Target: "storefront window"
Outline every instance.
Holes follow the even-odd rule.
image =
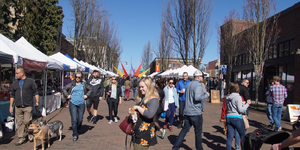
[[[278,47],[274,46],[273,53],[273,58],[277,58],[277,48]]]
[[[241,55],[243,56],[242,61],[244,66],[246,64],[246,60],[245,62],[246,58],[245,59],[246,55],[246,54]]]
[[[279,46],[279,57],[283,57],[284,56],[284,52],[283,43],[280,43]]]
[[[249,53],[246,53],[246,64],[249,64]]]
[[[176,66],[175,62],[173,65],[173,68],[177,67]]]
[[[268,59],[272,59],[273,55],[273,48],[272,46],[269,50],[268,57]]]
[[[289,91],[293,91],[294,87],[294,78],[295,80],[294,73],[294,66],[293,64],[289,64],[288,66],[287,64],[287,74],[286,78],[287,82],[286,81],[287,86],[287,90]]]
[[[284,43],[284,52],[285,56],[288,56],[289,54],[289,41],[288,41]]]
[[[290,45],[289,50],[291,55],[295,53],[295,42],[294,44],[295,40],[291,40],[290,43]]]

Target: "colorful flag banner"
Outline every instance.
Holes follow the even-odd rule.
[[[139,76],[139,74],[143,61],[142,61],[140,65],[134,75],[137,76]]]
[[[147,69],[147,70],[141,73],[138,77],[141,78],[144,74],[150,70],[150,68]]]
[[[121,78],[122,77],[123,77],[124,74],[120,71],[113,65],[112,65],[115,70],[117,71]]]
[[[121,61],[120,60],[119,58],[119,60],[120,62],[122,66],[123,71],[126,77],[128,77],[128,75]]]

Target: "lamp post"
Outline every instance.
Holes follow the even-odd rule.
[[[205,68],[205,73],[206,71],[207,64],[204,64]]]

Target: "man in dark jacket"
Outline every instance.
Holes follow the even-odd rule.
[[[134,76],[132,80],[131,81],[132,91],[133,89],[134,101],[136,99],[136,95],[138,91],[138,82],[139,80],[137,76]]]
[[[16,107],[15,112],[16,117],[17,121],[17,129],[16,133],[19,139],[19,140],[16,144],[16,146],[22,145],[25,142],[27,134],[27,125],[31,122],[32,118],[32,111],[33,105],[37,107],[39,106],[39,97],[36,84],[35,83],[33,79],[29,78],[26,77],[25,73],[23,68],[18,68],[15,72],[16,76],[18,80],[13,83],[11,90],[10,106],[9,110],[12,115],[13,113],[13,103],[15,102]],[[33,99],[33,95],[35,96],[36,101],[35,105]]]
[[[87,80],[87,84],[91,86],[92,88],[92,92],[89,98],[87,99],[86,104],[87,110],[89,114],[88,118],[88,122],[93,122],[93,124],[96,124],[97,120],[97,110],[99,103],[102,99],[103,94],[104,90],[103,81],[100,77],[99,79],[99,72],[96,70],[95,69],[92,75],[92,78],[91,78]],[[91,107],[93,103],[93,115],[91,112]]]
[[[247,79],[243,79],[241,85],[239,86],[240,90],[240,94],[239,92],[240,96],[242,96],[243,97],[245,101],[250,100],[251,100],[250,94],[248,88],[249,84],[249,80]]]
[[[126,80],[126,76],[124,74],[122,79],[121,77],[120,83],[122,94],[122,98],[126,97],[125,96],[125,85],[124,84]]]

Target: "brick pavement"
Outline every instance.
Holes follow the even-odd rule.
[[[58,141],[55,137],[51,138],[51,147],[47,149],[69,149],[76,150],[103,149],[118,150],[125,149],[125,134],[120,130],[118,126],[120,122],[109,125],[107,120],[108,114],[108,107],[106,101],[104,100],[100,102],[98,109],[98,121],[96,125],[87,122],[87,113],[84,114],[83,126],[77,142],[72,141],[72,130],[70,130],[71,124],[69,110],[68,108],[63,108],[56,111],[44,118],[51,121],[60,120],[64,123],[63,137],[62,141]],[[206,102],[205,106],[203,130],[203,148],[206,150],[211,149],[216,150],[225,149],[225,145],[226,137],[223,133],[223,124],[219,122],[221,110],[221,104],[213,104]],[[167,131],[164,139],[158,138],[158,144],[148,149],[152,150],[170,150],[180,131],[180,130],[173,126],[173,132]],[[264,112],[251,109],[249,111],[249,117],[250,127],[247,131],[247,133],[264,126],[268,124],[268,120]],[[29,142],[17,147],[13,144],[16,142],[16,136],[12,136],[12,138],[6,138],[0,142],[0,149],[3,150],[17,149],[24,150],[28,150],[33,148],[33,143]],[[194,132],[192,127],[186,136],[181,148],[182,149],[193,150],[195,147]],[[119,108],[119,112],[118,116],[122,121],[127,114],[128,108],[133,106],[135,102],[131,101],[123,101]],[[288,122],[282,121],[283,130],[290,132],[292,127]],[[261,149],[269,149],[270,145],[265,144]],[[37,142],[38,149],[41,149],[41,143]],[[162,127],[164,119],[160,119]],[[3,136],[9,135],[7,133]],[[132,97],[132,92],[130,96]]]

